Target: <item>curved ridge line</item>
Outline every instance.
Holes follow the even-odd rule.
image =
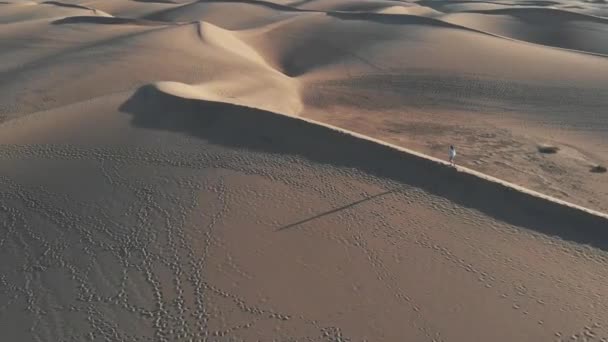
[[[130,18],[111,16],[70,16],[55,20],[50,23],[57,25],[72,24],[78,24],[121,25],[153,26],[160,26],[164,27],[171,26],[178,26],[182,24],[180,23],[161,21],[155,21],[143,19]]]
[[[581,20],[588,19],[586,21],[597,22],[604,24],[608,24],[608,18],[606,18],[590,14],[581,13],[560,8],[544,7],[521,6],[521,7],[506,8],[492,9],[466,10],[457,12],[458,13],[474,13],[492,15],[499,14],[503,14],[508,15],[511,13],[518,13],[528,11],[535,11],[536,13],[543,12],[554,14],[570,15],[576,17],[581,18]]]
[[[189,3],[165,11],[168,12],[188,6],[200,3],[225,3],[246,4],[262,6],[276,10],[288,12],[309,13],[318,13],[328,15],[340,19],[340,17],[350,16],[357,20],[370,20],[372,19],[362,18],[364,16],[375,16],[379,18],[393,18],[404,17],[415,18],[418,20],[427,20],[430,22],[441,23],[444,27],[463,30],[515,42],[519,42],[532,45],[537,46],[577,53],[599,57],[608,58],[608,54],[599,53],[581,50],[571,49],[536,43],[505,36],[486,31],[475,29],[462,25],[447,22],[440,19],[429,17],[406,14],[387,14],[383,13],[362,11],[363,12],[337,11],[324,11],[301,9],[284,5],[276,4],[271,2],[260,0],[208,0],[204,1],[197,1]],[[576,12],[562,11],[576,14]],[[156,12],[152,17],[159,15]],[[392,24],[400,24],[396,22]]]
[[[256,6],[260,6],[268,8],[279,11],[304,13],[305,12],[322,12],[320,11],[301,9],[285,5],[275,4],[275,3],[259,0],[199,0],[183,4],[181,4],[178,6],[158,11],[145,16],[147,18],[154,19],[165,14],[166,14],[195,5],[200,4],[225,3],[242,4],[247,4]]]
[[[181,25],[195,25],[197,33],[198,38],[202,41],[204,40],[203,25],[207,24],[215,27],[219,30],[223,30],[230,34],[233,38],[242,44],[250,49],[260,60],[253,59],[247,56],[227,48],[220,46],[223,50],[234,55],[238,56],[251,62],[257,64],[271,72],[288,77],[290,77],[274,67],[260,54],[258,50],[240,38],[234,35],[235,31],[226,29],[208,22],[204,21],[192,21],[194,22],[184,23]]]
[[[49,0],[51,1],[44,1],[39,4],[55,5],[53,6],[72,8],[87,10],[91,11],[96,14],[99,12],[110,15],[107,13],[94,8],[78,4],[75,4],[63,3],[59,1],[55,1]]]
[[[371,12],[349,12],[332,11],[328,12],[324,12],[328,15],[332,15],[338,18],[347,16],[351,16],[355,20],[374,20],[370,18],[364,18],[364,16],[375,16],[379,18],[402,17],[416,18],[419,20],[428,20],[429,24],[436,24],[441,23],[440,25],[446,28],[450,28],[462,30],[489,36],[514,42],[522,43],[530,45],[571,52],[594,56],[599,57],[608,58],[608,54],[599,53],[581,50],[571,49],[548,45],[540,44],[528,41],[516,39],[511,37],[505,36],[490,32],[476,29],[465,26],[444,21],[440,19],[407,14],[387,14]],[[390,24],[394,24],[398,25],[401,24],[396,21]]]
[[[300,116],[293,116],[281,113],[271,111],[257,107],[244,105],[227,101],[220,101],[197,99],[198,100],[215,102],[260,110],[266,112],[285,118],[292,120],[298,120],[309,124],[328,129],[335,132],[350,136],[357,139],[377,144],[404,154],[435,163],[445,167],[451,167],[449,162],[438,158],[400,146],[395,145],[379,139],[322,122]],[[547,201],[562,206],[577,210],[604,220],[606,220],[608,228],[608,214],[559,199],[504,180],[500,179],[466,167],[461,166],[457,166],[458,171],[485,181],[528,195],[540,200]],[[181,96],[164,92],[156,87],[156,84],[148,84],[143,87],[154,87],[155,90],[169,96],[185,100],[192,100]]]
[[[377,144],[398,152],[421,159],[432,162],[444,167],[451,167],[449,162],[441,159],[378,139],[369,136],[305,117],[299,116],[293,116],[281,113],[273,112],[252,106],[245,106],[241,104],[235,104],[228,101],[211,101],[252,108],[271,113],[275,115],[293,120],[298,120],[303,122],[321,127],[361,140]],[[579,211],[584,213],[606,221],[608,228],[608,213],[601,212],[553,197],[507,181],[503,180],[463,166],[457,166],[458,171],[488,182],[497,185],[531,196],[537,199],[545,201]],[[31,113],[23,117],[14,118],[10,120],[0,123],[0,126],[11,125],[33,115],[44,113],[54,110],[78,104],[98,100],[96,99],[112,96],[119,96],[122,94],[132,93],[132,91],[118,91],[90,98],[83,101],[78,101],[53,108]],[[183,99],[188,99],[172,94],[167,95]],[[143,87],[150,86],[155,87],[155,84],[148,84]]]
[[[472,29],[468,28],[474,32],[491,36],[497,38],[519,43],[530,45],[557,50],[564,51],[597,57],[608,58],[608,54],[603,54],[601,53],[582,50],[572,49],[556,46],[542,44],[524,40],[517,39],[512,37],[505,36],[490,32],[479,30]],[[462,27],[467,28],[466,25]]]
[[[603,219],[608,220],[608,214],[559,199],[507,181],[494,177],[472,169],[461,166],[457,166],[457,170],[495,184],[544,200],[567,207],[578,210]],[[400,146],[395,145],[382,140],[318,121],[300,116],[296,117],[288,116],[290,118],[304,121],[308,123],[323,127],[363,140],[375,143],[406,154],[430,161],[434,162],[443,166],[451,167],[449,162],[433,157],[429,155]],[[286,114],[274,113],[278,115],[287,116]]]

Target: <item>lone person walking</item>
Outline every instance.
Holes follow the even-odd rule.
[[[455,166],[455,163],[456,151],[453,145],[450,145],[449,152],[449,159],[451,166]]]

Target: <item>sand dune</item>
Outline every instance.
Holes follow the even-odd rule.
[[[85,2],[87,5],[104,11],[110,13],[118,17],[125,17],[142,19],[148,15],[181,5],[179,1],[133,1],[111,0],[93,0]]]
[[[107,19],[85,18],[71,17],[55,23],[46,36],[50,46],[31,54],[31,60],[18,60],[15,66],[5,71],[7,76],[12,74],[18,81],[6,79],[2,86],[0,113],[12,118],[20,112],[29,112],[42,110],[108,94],[128,90],[140,83],[166,79],[191,83],[214,80],[220,73],[225,80],[228,74],[250,76],[250,82],[235,83],[234,89],[243,89],[247,84],[252,86],[251,91],[267,92],[274,87],[293,93],[285,77],[265,65],[255,52],[247,51],[237,38],[232,39],[232,44],[228,44],[229,34],[208,24],[192,23],[180,25],[132,25],[133,21],[113,18]],[[85,45],[76,47],[62,44],[62,38],[66,32],[82,39],[90,38]],[[95,29],[74,33],[75,25],[95,25]],[[57,76],[51,79],[39,78],[31,76],[42,73],[51,73]],[[40,89],[33,99],[27,89]],[[37,101],[40,97],[53,99],[53,101]],[[117,72],[111,73],[103,72],[107,67]],[[100,69],[95,67],[100,63],[105,67]],[[177,63],[166,63],[168,59]],[[216,63],[211,68],[208,63]],[[154,50],[160,53],[149,53]],[[80,61],[75,64],[69,61]]]
[[[585,341],[608,340],[608,267],[608,174],[602,171],[608,163],[608,60],[605,56],[605,4],[552,1],[482,2],[460,1],[314,0],[293,1],[65,0],[0,3],[0,258],[0,324],[4,338],[11,341]],[[458,146],[458,168],[449,167],[444,157],[449,144]]]
[[[490,10],[469,10],[466,12],[496,15],[509,15],[522,20],[523,21],[541,21],[545,24],[561,24],[565,22],[575,21],[590,22],[601,24],[608,24],[608,19],[597,16],[580,14],[575,12],[562,10],[551,8],[521,7],[514,8],[505,8]]]
[[[402,2],[394,1],[373,1],[361,0],[357,1],[335,0],[314,0],[316,1],[300,2],[292,2],[290,5],[298,8],[326,12],[374,12],[384,8],[396,6],[403,7],[411,7]],[[418,7],[417,5],[412,7]]]
[[[520,40],[532,42],[538,44],[607,55],[608,49],[608,42],[606,38],[608,30],[608,19],[559,10],[531,8],[525,8],[513,9],[505,9],[482,11],[469,11],[469,13],[459,13],[442,17],[442,20]]]
[[[270,2],[256,1],[239,2],[235,1],[198,1],[183,5],[148,15],[147,17],[154,20],[177,21],[206,21],[230,30],[240,30],[254,28],[267,25],[273,22],[277,22],[291,17],[301,12],[295,8]],[[247,11],[248,15],[244,16],[238,15],[232,15],[238,11]]]
[[[456,339],[535,340],[574,335],[606,336],[603,292],[607,218],[537,198],[429,160],[321,126],[269,112],[228,103],[188,99],[165,92],[160,86],[145,86],[131,95],[113,96],[28,117],[3,125],[3,201],[8,205],[5,235],[4,291],[11,299],[4,308],[17,314],[2,316],[9,325],[6,335],[19,340],[31,335],[26,322],[39,321],[34,333],[44,339],[55,340],[69,337],[170,340],[208,337],[217,339],[324,338],[395,340]],[[35,172],[33,166],[54,172],[52,177]],[[47,225],[49,230],[37,231],[39,224]],[[28,284],[24,293],[17,290],[23,284]],[[594,306],[582,305],[593,298]],[[477,324],[487,321],[491,329]]]
[[[49,18],[78,15],[88,14],[91,15],[108,15],[105,13],[89,7],[71,4],[64,4],[60,2],[48,1],[39,3],[38,2],[22,2],[9,3],[2,5],[3,14],[0,20],[0,24],[4,24],[34,20],[39,20]]]
[[[426,7],[420,6],[413,6],[409,7],[399,6],[391,6],[389,7],[381,8],[376,12],[387,14],[403,14],[423,16],[430,17],[441,15],[441,13],[432,9]]]
[[[73,16],[65,18],[56,20],[51,23],[59,25],[64,24],[87,24],[85,23],[94,24],[119,24],[142,25],[166,25],[166,22],[157,22],[138,19],[124,18],[109,16],[97,17],[99,16]]]

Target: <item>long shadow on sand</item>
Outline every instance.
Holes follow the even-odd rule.
[[[334,209],[327,211],[297,222],[283,226],[277,229],[277,231],[280,231],[292,228],[319,218],[327,216],[332,214],[346,209],[351,208],[357,205],[391,193],[395,193],[395,190],[384,191],[384,192],[369,196],[362,199]]]
[[[157,22],[148,20],[114,17],[88,16],[73,16],[71,17],[67,17],[60,19],[55,20],[51,23],[54,25],[77,24],[96,24],[101,25],[105,24],[110,25],[114,25],[127,24],[143,26],[162,26],[173,25],[166,22]]]
[[[608,220],[582,211],[535,197],[454,169],[434,161],[403,153],[382,145],[297,119],[262,110],[225,103],[185,99],[161,92],[153,86],[141,87],[119,110],[133,115],[132,124],[138,127],[179,132],[204,139],[213,144],[274,154],[295,155],[314,162],[340,167],[355,168],[372,175],[406,184],[447,199],[462,206],[477,210],[500,221],[578,243],[586,244],[608,251]]]

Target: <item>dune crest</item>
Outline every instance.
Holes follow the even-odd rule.
[[[430,17],[443,15],[444,14],[440,12],[427,7],[421,6],[407,6],[409,7],[401,6],[391,6],[389,7],[381,8],[376,12],[386,14],[401,14],[423,16]]]
[[[196,23],[199,36],[202,41],[206,43],[226,50],[237,55],[242,56],[269,68],[271,68],[266,62],[262,56],[255,50],[238,38],[231,32],[218,27],[209,23],[200,21]]]
[[[298,95],[297,85],[289,84],[284,84],[282,88],[269,88],[255,79],[247,80],[239,78],[204,83],[199,85],[189,85],[177,82],[161,82],[144,87],[146,93],[153,94],[150,96],[167,96],[171,96],[177,98],[196,100],[218,101],[235,104],[297,116],[300,112],[302,108],[302,104]],[[271,98],[276,99],[270,103],[267,99]]]
[[[314,139],[315,144],[323,145],[323,141],[333,141],[331,149],[338,150],[340,155],[347,156],[346,146],[360,146],[347,162],[356,164],[365,171],[378,172],[373,163],[363,163],[359,165],[357,160],[359,153],[367,149],[371,150],[362,154],[382,159],[378,154],[401,154],[402,163],[408,164],[425,178],[419,185],[429,186],[438,179],[443,179],[447,182],[458,182],[462,188],[476,189],[479,193],[475,195],[467,194],[465,201],[471,200],[482,202],[484,198],[496,198],[501,193],[508,192],[519,199],[503,199],[507,202],[530,202],[522,207],[540,213],[548,209],[553,213],[547,216],[555,217],[555,223],[547,224],[548,227],[557,227],[557,222],[569,221],[569,215],[580,216],[583,221],[589,219],[598,223],[588,224],[566,223],[564,227],[587,227],[594,231],[585,244],[608,240],[608,231],[601,227],[608,223],[608,213],[604,213],[563,201],[461,166],[456,173],[451,172],[448,161],[439,159],[360,134],[306,118],[287,116],[280,112],[234,102],[226,102],[227,98],[212,92],[213,84],[190,86],[174,82],[161,82],[142,87],[122,106],[122,110],[136,115],[135,121],[148,115],[165,115],[163,108],[178,108],[181,115],[190,116],[211,117],[212,126],[204,126],[190,125],[183,121],[184,129],[197,136],[199,128],[205,131],[214,130],[213,135],[229,137],[223,131],[248,127],[250,121],[262,124],[255,134],[271,138],[275,137],[282,141],[281,148],[314,160],[319,158],[325,162],[331,162],[318,149],[311,147],[312,142],[307,142],[308,138],[295,138],[318,135],[319,139]],[[382,171],[397,177],[403,167],[394,167],[392,172]],[[217,109],[210,112],[197,110],[203,108],[209,107]],[[442,185],[433,186],[434,191],[441,191]],[[447,168],[450,175],[439,175]],[[284,127],[286,132],[281,133],[278,127]],[[246,112],[251,114],[241,114],[241,109]],[[552,147],[543,145],[544,150]],[[430,175],[436,171],[438,175]],[[240,145],[248,146],[247,142]],[[476,208],[482,207],[477,203]]]

